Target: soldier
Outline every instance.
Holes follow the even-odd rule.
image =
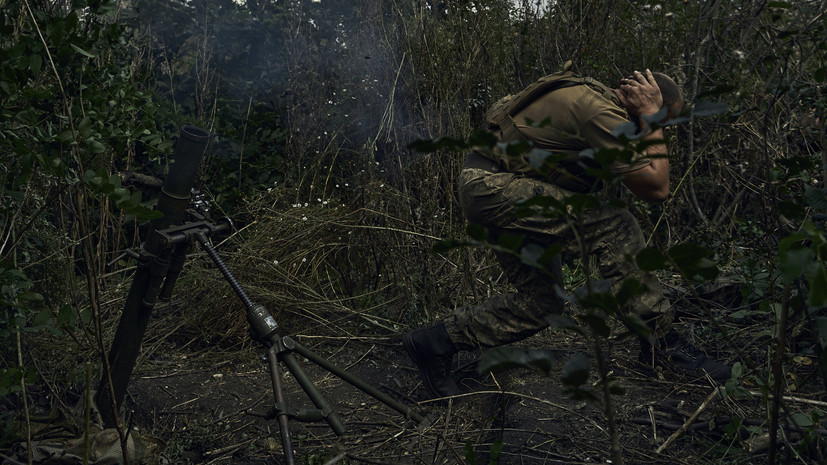
[[[563,312],[561,261],[580,257],[584,243],[590,255],[596,257],[599,274],[616,288],[627,278],[635,278],[648,288],[623,310],[642,318],[652,331],[648,338],[641,338],[641,362],[689,374],[705,373],[720,383],[730,378],[731,368],[708,358],[672,328],[673,316],[656,277],[641,271],[624,257],[636,254],[646,246],[640,226],[628,209],[603,205],[580,216],[577,233],[563,220],[543,216],[515,217],[515,201],[541,195],[562,199],[574,192],[592,192],[602,187],[600,181],[587,175],[577,154],[584,149],[623,147],[612,131],[617,125],[634,122],[643,133],[642,139],[663,140],[662,129],[649,129],[644,115],[666,114],[664,121],[680,113],[685,102],[677,84],[663,73],[637,72],[620,82],[619,89],[611,89],[589,78],[572,75],[569,62],[563,72],[548,76],[515,96],[502,99],[488,114],[489,125],[501,142],[524,141],[546,151],[574,155],[555,165],[551,172],[542,177],[524,157],[507,157],[497,150],[477,149],[468,154],[459,179],[459,197],[463,213],[470,222],[485,226],[493,238],[502,233],[520,234],[528,242],[547,247],[558,243],[563,249],[548,267],[552,277],[512,255],[498,252],[496,257],[517,293],[495,296],[476,306],[459,308],[440,322],[403,335],[403,346],[414,361],[430,394],[435,397],[455,396],[460,391],[450,375],[451,357],[458,351],[499,346],[522,340],[549,326],[547,316]],[[667,148],[663,142],[647,146],[645,152],[627,162],[616,161],[609,167],[632,193],[647,202],[663,202],[669,194],[669,164]],[[550,124],[535,124],[550,118]]]

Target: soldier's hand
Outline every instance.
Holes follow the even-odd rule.
[[[629,78],[621,79],[619,92],[617,94],[624,106],[632,116],[649,115],[656,113],[660,110],[663,105],[663,99],[659,88],[650,70],[646,69],[645,74],[635,71]]]

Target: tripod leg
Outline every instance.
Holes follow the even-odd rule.
[[[393,409],[413,420],[421,426],[426,426],[431,423],[428,418],[424,417],[408,406],[401,403],[370,385],[360,378],[344,370],[306,348],[294,340],[288,337],[282,337],[283,342],[288,348],[330,372]]]
[[[268,352],[268,360],[275,399],[279,411],[278,418],[282,444],[286,463],[288,465],[295,465],[295,460],[288,424],[288,415],[286,411],[286,405],[281,384],[281,378],[278,366],[278,356],[272,347]]]
[[[316,407],[320,409],[324,418],[336,434],[340,436],[345,433],[345,428],[338,416],[297,362],[294,355],[290,352],[283,352],[279,354],[279,358],[291,372]]]

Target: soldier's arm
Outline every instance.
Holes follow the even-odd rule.
[[[651,158],[651,164],[624,174],[623,182],[626,187],[642,200],[650,202],[661,202],[667,199],[670,192],[668,150],[664,143],[648,146],[645,154]],[[622,80],[620,89],[615,91],[632,117],[638,119],[642,129],[646,132],[647,126],[642,116],[657,113],[663,105],[663,100],[658,86],[650,70],[646,70],[645,75],[636,71],[633,76]],[[643,140],[663,140],[664,136],[660,128],[643,135]]]
[[[668,150],[664,143],[648,146],[645,153],[651,158],[651,164],[647,165],[640,169],[626,173],[622,181],[629,190],[644,201],[651,202],[662,202],[667,199],[670,191]],[[662,129],[648,133],[643,139],[663,140]]]

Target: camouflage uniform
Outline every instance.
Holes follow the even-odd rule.
[[[582,250],[575,233],[564,220],[537,216],[524,218],[514,217],[514,202],[543,194],[561,199],[572,193],[523,167],[515,167],[514,160],[499,159],[484,150],[469,153],[459,179],[459,193],[462,210],[469,221],[487,227],[493,236],[506,232],[522,235],[527,242],[547,247],[553,244],[562,244],[562,253],[548,266],[554,278],[522,262],[519,258],[500,252],[497,257],[505,273],[518,292],[492,297],[480,305],[459,308],[444,320],[445,328],[457,349],[498,346],[524,339],[547,327],[546,316],[563,312],[564,303],[555,288],[561,286],[561,262],[582,256]],[[624,108],[587,86],[583,85],[554,91],[530,105],[514,118],[514,127],[504,131],[517,129],[522,138],[548,150],[575,153],[582,149],[621,145],[611,133],[612,127],[629,120]],[[669,301],[664,297],[658,279],[626,261],[626,255],[634,255],[646,245],[638,223],[627,209],[602,206],[581,216],[577,235],[588,248],[587,254],[596,257],[598,270],[602,278],[610,280],[615,288],[628,278],[634,278],[646,284],[648,291],[635,299],[625,310],[646,320],[654,330],[656,337],[661,337],[671,329],[672,317]],[[617,162],[610,168],[617,174],[639,169],[652,161],[641,157],[630,163]],[[529,121],[541,121],[543,115],[553,115],[549,128],[538,128]]]

